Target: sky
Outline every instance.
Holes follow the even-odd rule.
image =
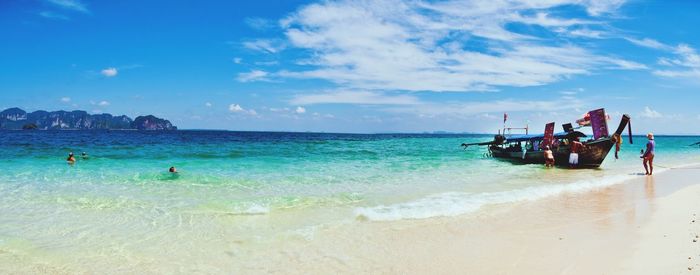
[[[700,1],[592,0],[387,1],[305,1],[283,0],[239,1],[157,1],[19,0],[0,2],[0,109],[19,107],[26,110],[85,110],[89,112],[134,116],[150,114],[166,118],[182,129],[218,129],[252,131],[377,132],[426,132],[439,131],[493,133],[503,126],[503,113],[508,113],[508,127],[530,126],[532,132],[542,132],[546,122],[569,123],[591,110],[605,107],[613,129],[623,112],[631,115],[635,133],[680,134],[700,134],[700,33],[696,31],[700,23]]]

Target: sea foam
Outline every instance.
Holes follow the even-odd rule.
[[[354,212],[358,219],[366,219],[374,221],[391,221],[409,219],[422,219],[438,217],[447,217],[456,216],[473,212],[486,205],[538,200],[544,198],[565,193],[574,193],[587,191],[614,185],[638,177],[637,175],[623,174],[562,184],[535,186],[507,191],[480,193],[473,193],[451,192],[436,194],[412,201],[389,205],[381,205],[373,207],[364,207],[356,208]]]

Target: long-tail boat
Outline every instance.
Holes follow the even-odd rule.
[[[548,145],[552,149],[556,166],[569,166],[569,156],[571,152],[571,141],[587,137],[584,133],[574,130],[570,123],[563,125],[565,132],[553,133],[554,125],[553,122],[546,125],[544,134],[528,135],[516,135],[506,136],[505,133],[495,135],[492,141],[476,143],[462,144],[465,149],[469,146],[474,145],[488,146],[488,156],[521,164],[545,164],[544,147]],[[580,126],[591,126],[593,130],[593,138],[582,141],[583,147],[578,153],[578,163],[577,168],[595,168],[599,167],[615,144],[622,139],[621,135],[625,128],[628,127],[629,142],[632,143],[630,116],[626,114],[623,115],[616,131],[611,136],[608,132],[606,121],[608,117],[603,109],[597,109],[587,113],[584,118],[577,121]]]

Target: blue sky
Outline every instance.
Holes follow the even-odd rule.
[[[417,132],[443,130],[462,132],[493,132],[501,126],[503,112],[509,113],[511,127],[529,123],[535,132],[547,122],[570,123],[588,110],[604,107],[613,118],[612,125],[622,113],[630,113],[636,133],[700,134],[700,54],[700,34],[695,30],[700,23],[700,1],[553,0],[491,1],[252,1],[127,1],[23,0],[0,2],[0,108],[19,107],[28,110],[82,110],[130,115],[154,114],[169,119],[180,128],[250,130],[355,132]]]

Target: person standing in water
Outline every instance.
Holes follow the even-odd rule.
[[[578,157],[580,156],[578,154],[580,150],[584,148],[584,145],[580,142],[578,137],[574,137],[576,138],[573,138],[570,144],[570,151],[569,162],[570,168],[574,168],[578,165],[579,161]]]
[[[172,173],[178,173],[176,168],[173,166],[169,168],[169,172]]]
[[[82,159],[87,160],[89,157],[87,153],[86,152],[82,152],[81,157]]]
[[[74,164],[76,160],[73,153],[71,152],[70,152],[66,161],[70,164]]]
[[[646,175],[652,175],[653,171],[653,163],[655,147],[655,143],[653,133],[648,133],[647,135],[648,141],[646,145],[646,150],[642,156],[643,160],[643,165],[646,172]]]
[[[545,167],[554,167],[555,161],[552,150],[551,150],[549,145],[547,145],[543,148],[545,148],[544,153],[545,163]]]

